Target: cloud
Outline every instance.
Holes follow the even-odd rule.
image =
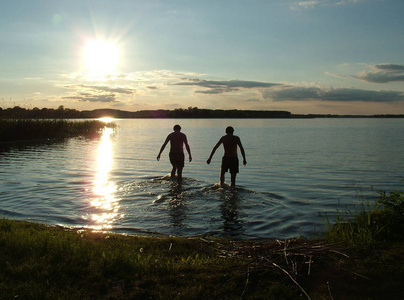
[[[256,98],[253,98],[245,100],[247,102],[262,102],[262,100]]]
[[[342,5],[346,5],[348,4],[362,2],[367,1],[369,0],[306,0],[304,1],[293,1],[291,5],[292,10],[293,9],[304,8],[314,8],[320,6]]]
[[[306,8],[311,7],[313,7],[318,5],[322,2],[320,1],[316,1],[312,0],[310,1],[301,1],[293,2],[292,6],[293,8],[300,7]]]
[[[65,88],[75,90],[78,94],[64,97],[61,98],[66,99],[75,100],[83,102],[89,102],[96,103],[94,102],[107,103],[116,103],[117,99],[117,95],[121,94],[128,95],[134,94],[137,90],[126,88],[109,86],[85,85],[79,84],[81,85],[68,85],[62,86]]]
[[[390,64],[380,64],[372,66],[373,70],[371,71],[365,71],[361,72],[356,76],[351,76],[353,77],[367,82],[378,83],[386,83],[391,82],[404,81],[404,65]]]
[[[376,68],[381,70],[385,70],[393,72],[395,71],[398,72],[404,72],[404,65],[390,64],[379,64],[374,66],[376,67]]]
[[[367,82],[374,83],[382,83],[397,82],[404,81],[404,65],[392,64],[378,64],[374,65],[367,66],[372,70],[367,70],[357,73],[357,75],[344,75],[328,73],[325,74],[332,75],[338,77],[351,79],[352,78]]]
[[[112,93],[125,94],[132,94],[136,91],[133,89],[123,88],[119,87],[101,86],[95,86],[82,85],[78,86],[86,89],[89,89],[101,91]]]
[[[116,101],[116,97],[114,94],[110,95],[93,95],[84,93],[77,96],[62,97],[63,99],[78,100],[76,101],[87,102],[96,102],[109,103],[114,102]]]
[[[93,86],[89,85],[85,85],[79,84],[81,85],[68,85],[62,86],[65,88],[77,91],[73,95],[62,97],[63,99],[67,99],[74,100],[82,102],[88,102],[97,103],[95,102],[104,103],[116,103],[117,99],[117,95],[121,94],[130,95],[135,93],[135,90],[126,88],[106,86],[99,86],[95,85]]]
[[[274,101],[308,101],[312,100],[323,101],[329,101],[350,102],[355,101],[372,102],[387,103],[404,101],[404,93],[396,91],[377,91],[349,88],[330,88],[308,87],[287,87],[279,89],[267,90],[262,94],[265,99],[271,99]]]
[[[209,90],[201,90],[195,91],[196,93],[209,94],[219,94],[227,92],[237,91],[241,89],[269,88],[275,86],[279,86],[280,84],[262,82],[237,80],[223,81],[204,80],[196,79],[188,79],[188,81],[175,83],[171,85],[184,86],[193,86],[206,88]]]

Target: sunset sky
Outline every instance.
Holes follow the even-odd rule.
[[[320,113],[325,114],[404,114],[404,0],[313,0],[309,1],[287,0],[206,0],[202,1],[184,0],[92,0],[0,0],[0,107],[5,108],[17,105],[26,108],[57,108],[61,105],[80,110],[107,108],[135,111],[146,109],[169,109],[193,107],[216,109],[286,110],[296,114]]]

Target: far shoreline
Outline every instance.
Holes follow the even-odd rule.
[[[305,119],[328,118],[404,118],[404,114],[385,114],[363,115],[348,115],[326,114],[294,114],[288,111],[256,110],[242,110],[234,109],[230,110],[218,109],[202,109],[195,107],[182,108],[170,110],[160,109],[152,110],[127,111],[115,109],[103,109],[85,110],[81,111],[74,109],[70,109],[60,105],[58,109],[48,108],[44,108],[40,109],[36,107],[32,109],[27,109],[16,106],[12,108],[0,108],[0,119],[94,119],[108,117],[122,119]]]

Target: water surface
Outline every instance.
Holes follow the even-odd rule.
[[[132,234],[155,233],[188,236],[207,234],[245,238],[282,238],[319,233],[326,223],[320,213],[329,215],[331,219],[336,212],[365,198],[373,200],[377,195],[376,190],[403,190],[404,183],[402,152],[404,145],[403,119],[265,119],[222,120],[200,119],[127,119],[114,121],[120,126],[115,131],[105,130],[102,138],[93,140],[75,138],[57,142],[27,144],[8,148],[0,152],[0,217],[33,221],[76,228],[88,228]],[[206,161],[212,149],[228,125],[232,125],[243,143],[247,157],[247,166],[240,165],[236,189],[222,188],[218,186],[222,149],[218,149],[209,166]],[[159,162],[156,157],[163,142],[176,123],[181,125],[191,147],[193,158],[191,163],[186,162],[183,174],[185,178],[182,186],[170,180],[168,175],[171,169],[166,148]]]

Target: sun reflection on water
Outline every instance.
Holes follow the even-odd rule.
[[[119,216],[119,199],[117,199],[115,195],[117,188],[113,181],[111,181],[109,177],[113,162],[113,155],[111,139],[111,135],[114,129],[105,127],[103,131],[98,149],[97,160],[97,167],[92,189],[94,197],[91,202],[91,207],[94,211],[91,218],[94,223],[92,227],[99,230],[112,228],[113,223]]]

